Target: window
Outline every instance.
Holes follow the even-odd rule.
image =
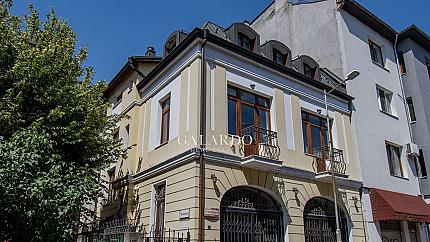
[[[164,236],[164,229],[165,211],[165,207],[166,185],[167,184],[163,183],[158,185],[154,186],[154,192],[155,190],[154,199],[154,234],[155,232],[154,237],[161,238]]]
[[[392,97],[392,93],[389,92],[378,88],[378,96],[380,108],[380,110],[386,113],[391,114],[392,114],[391,103]]]
[[[124,149],[127,149],[129,145],[129,126],[128,124],[125,128],[124,139]]]
[[[114,141],[115,140],[119,140],[119,130],[116,130],[113,134]]]
[[[396,146],[386,143],[386,150],[388,159],[390,174],[393,176],[397,176],[402,177],[403,175],[403,173],[401,163],[401,148],[397,146]]]
[[[423,151],[421,148],[419,151],[419,155],[418,159],[420,167],[421,172],[421,176],[422,178],[427,177],[426,163],[425,162]]]
[[[108,187],[108,202],[113,202],[115,193],[114,195],[113,183],[115,180],[115,168],[108,170],[107,172],[109,180]]]
[[[304,149],[305,154],[312,154],[314,148],[324,147],[328,145],[328,131],[327,122],[325,117],[318,116],[302,110],[302,127],[303,131]]]
[[[122,100],[123,93],[122,95],[122,93],[117,96],[115,101],[115,105],[121,102]]]
[[[258,127],[264,129],[270,129],[270,102],[268,98],[262,97],[252,93],[236,88],[237,87],[228,86],[228,133],[234,135],[240,135],[243,130],[249,127]]]
[[[402,75],[405,74],[406,74],[406,67],[405,63],[404,56],[403,52],[398,52],[398,59],[400,71]]]
[[[372,61],[377,64],[381,66],[384,66],[384,63],[382,53],[382,49],[381,47],[370,40],[369,41],[369,45],[371,57]]]
[[[416,122],[416,116],[414,108],[413,100],[412,97],[410,97],[406,99],[407,101],[410,118],[411,123],[412,122]]]
[[[430,64],[429,59],[427,63],[427,68],[429,77],[430,79]]]
[[[170,96],[160,103],[162,112],[161,121],[161,138],[160,143],[162,144],[168,141],[169,140],[169,136],[170,116]]]
[[[303,63],[303,67],[304,75],[305,75],[313,79],[315,78],[316,68],[313,68],[308,65],[309,64]]]
[[[254,41],[244,34],[240,33],[238,33],[238,45],[248,50],[253,51],[254,47]]]
[[[277,64],[285,65],[286,63],[286,58],[287,56],[283,54],[278,50],[277,49],[273,49],[273,61],[279,63]]]

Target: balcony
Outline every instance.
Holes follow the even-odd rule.
[[[241,135],[242,138],[239,149],[242,156],[242,166],[262,170],[272,170],[281,167],[283,163],[279,159],[280,154],[280,150],[278,142],[277,132],[272,131],[254,126],[250,126],[242,130]]]
[[[314,161],[313,162],[313,167],[316,173],[316,179],[320,181],[327,182],[332,182],[332,169],[336,178],[348,178],[348,175],[346,173],[346,163],[344,162],[343,151],[339,149],[332,148],[332,153],[326,145],[321,147],[315,148],[313,150]],[[331,160],[329,158],[331,152]]]

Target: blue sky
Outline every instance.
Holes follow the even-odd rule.
[[[196,26],[200,27],[208,20],[225,27],[234,22],[241,22],[245,20],[251,20],[261,12],[273,0],[218,0],[210,2],[199,0],[183,0],[179,1],[167,0],[156,1],[134,0],[121,1],[115,0],[20,0],[16,0],[12,10],[14,15],[21,15],[27,13],[27,4],[31,2],[42,15],[46,15],[52,5],[58,16],[63,16],[78,35],[79,45],[89,47],[89,58],[85,64],[94,67],[96,72],[95,80],[110,80],[115,75],[125,62],[128,56],[144,54],[147,46],[154,46],[159,54],[161,52],[161,47],[170,33],[177,29],[182,29],[188,31],[192,30]],[[416,0],[412,1],[400,0],[359,0],[359,2],[397,30],[400,30],[414,23],[430,34],[430,16],[428,12],[430,5],[430,0]]]

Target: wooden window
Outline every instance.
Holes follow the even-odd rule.
[[[327,122],[325,117],[315,115],[305,111],[302,111],[302,127],[303,131],[304,149],[305,154],[312,154],[314,148],[325,147],[323,146],[328,146],[328,129]]]
[[[170,117],[170,97],[168,97],[160,103],[162,112],[161,119],[161,134],[160,143],[162,144],[168,142],[169,138]]]
[[[386,113],[391,114],[392,114],[391,103],[392,97],[392,93],[389,92],[378,88],[378,96],[380,108],[380,110]]]
[[[244,34],[242,33],[238,33],[238,45],[250,51],[253,51],[254,49],[254,40],[253,40]]]
[[[107,172],[109,180],[108,183],[108,202],[113,202],[115,193],[114,195],[113,183],[115,180],[115,168],[112,169],[108,171]]]
[[[403,173],[401,163],[401,148],[397,146],[395,146],[391,144],[386,143],[386,150],[388,159],[390,174],[393,176],[403,177]]]
[[[270,102],[268,98],[262,97],[253,93],[242,90],[238,88],[232,86],[228,86],[228,133],[234,135],[240,135],[243,129],[252,126],[258,127],[263,129],[270,130]]]
[[[418,159],[420,167],[421,174],[421,178],[427,177],[427,173],[426,164],[424,157],[423,151],[421,148],[419,151],[419,155]]]
[[[369,40],[369,47],[372,61],[377,64],[381,66],[384,66],[384,62],[382,53],[382,49],[381,46],[380,46],[373,42],[374,41]]]
[[[315,78],[316,70],[316,68],[313,68],[309,65],[305,63],[303,63],[303,74],[313,79]]]
[[[403,52],[398,52],[398,58],[400,71],[402,75],[405,74],[406,74],[406,67],[405,63],[404,56]]]
[[[113,136],[114,140],[119,140],[119,130],[115,130],[117,131],[114,131]]]
[[[165,209],[166,195],[166,185],[167,184],[164,183],[154,186],[155,195],[154,198],[154,209],[155,207],[154,214],[154,234],[155,232],[154,237],[161,238],[164,234]]]
[[[413,100],[412,97],[410,97],[406,99],[407,101],[410,118],[411,123],[412,122],[416,122],[416,114],[414,108]]]
[[[280,51],[274,48],[273,47],[272,53],[273,57],[273,61],[279,63],[277,64],[285,65],[286,63],[286,61],[287,55],[282,54]]]

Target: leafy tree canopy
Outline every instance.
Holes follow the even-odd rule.
[[[110,134],[114,129],[119,117],[106,115],[107,103],[103,96],[106,85],[102,81],[92,85],[93,69],[82,66],[87,56],[87,48],[78,49],[76,35],[65,21],[56,17],[53,10],[42,20],[30,4],[28,15],[21,17],[13,16],[10,12],[12,2],[8,0],[0,0],[0,241],[71,241],[75,239],[77,229],[83,216],[92,216],[91,210],[85,208],[100,195],[100,182],[98,171],[124,157],[124,152],[118,142]]]

